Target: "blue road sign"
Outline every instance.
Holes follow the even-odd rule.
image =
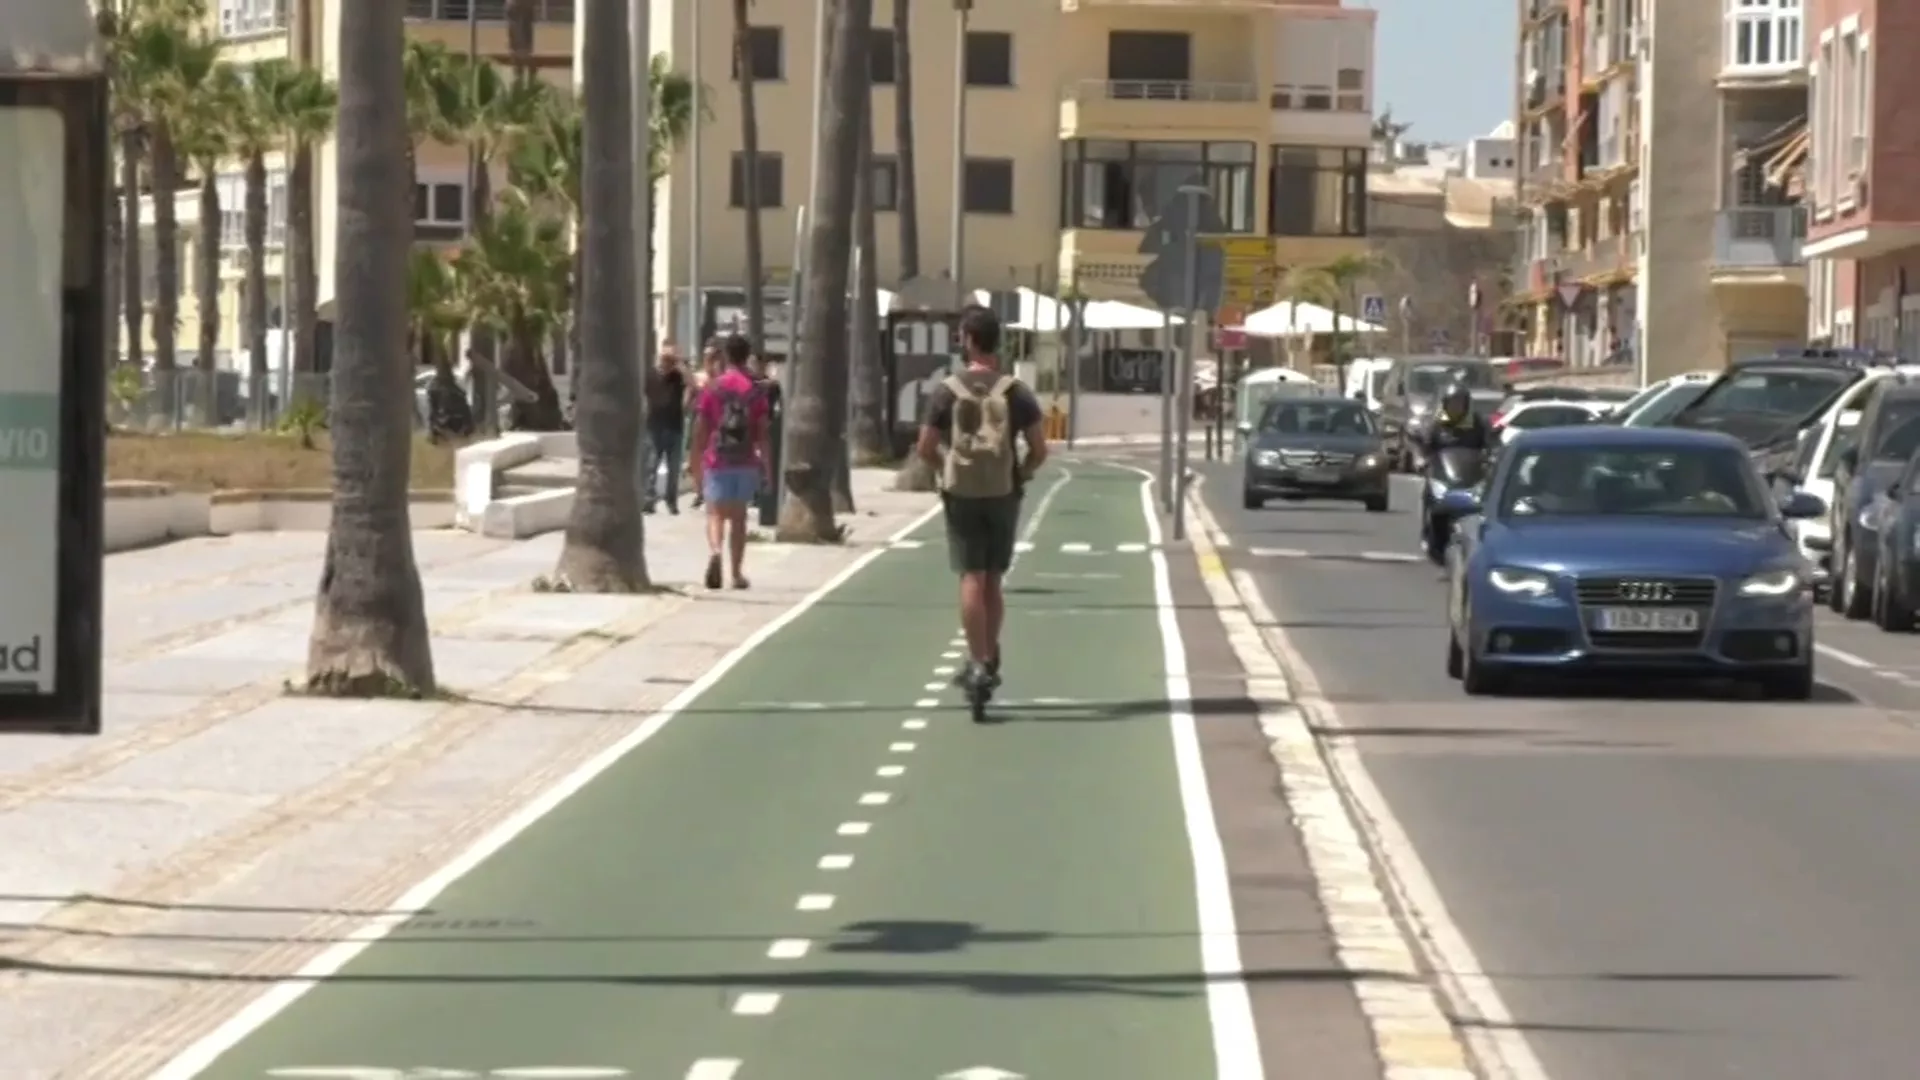
[[[1385,321],[1387,308],[1385,297],[1379,294],[1368,294],[1362,297],[1362,319],[1368,323],[1380,324]]]

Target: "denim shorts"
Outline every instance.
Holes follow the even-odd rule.
[[[761,481],[761,471],[757,466],[709,468],[705,473],[703,491],[704,500],[710,504],[750,502],[757,496]]]

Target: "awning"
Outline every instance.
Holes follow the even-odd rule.
[[[1807,159],[1810,143],[1810,130],[1803,125],[1801,129],[1788,143],[1769,158],[1764,165],[1766,182],[1770,187],[1787,188]]]

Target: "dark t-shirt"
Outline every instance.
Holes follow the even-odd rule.
[[[1045,413],[1036,396],[1025,384],[1015,380],[1007,393],[1011,425],[1017,439],[1034,426],[1043,422]],[[923,424],[936,429],[944,443],[951,429],[955,395],[943,380],[926,398]],[[971,369],[960,373],[959,377],[974,393],[985,396],[1004,373],[996,371]],[[1015,495],[1020,494],[1023,487],[1016,453],[1014,470]]]
[[[646,385],[648,426],[653,429],[678,431],[684,430],[687,383],[685,372],[677,368],[664,371],[656,368],[649,372]]]

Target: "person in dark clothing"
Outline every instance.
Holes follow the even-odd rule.
[[[645,513],[653,513],[659,496],[654,474],[664,460],[666,466],[664,497],[669,514],[678,514],[678,494],[686,444],[686,416],[692,388],[673,345],[670,341],[664,346],[656,367],[648,373],[646,386],[647,402],[647,433],[651,454],[648,462]]]
[[[1425,453],[1429,460],[1444,449],[1475,449],[1484,453],[1498,445],[1493,431],[1484,419],[1473,411],[1471,392],[1464,384],[1455,383],[1446,390],[1442,397],[1438,413],[1422,440]]]
[[[999,369],[1000,321],[990,310],[975,306],[962,313],[961,332],[967,363],[965,370],[942,381],[928,397],[916,452],[939,474],[951,565],[960,578],[961,620],[971,659],[959,680],[978,708],[1000,683],[1000,638],[1005,616],[1003,578],[1012,565],[1023,490],[1047,456],[1043,409],[1031,389]],[[1028,450],[1023,462],[1016,451],[1016,439],[1024,439]]]

